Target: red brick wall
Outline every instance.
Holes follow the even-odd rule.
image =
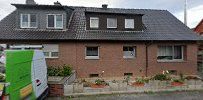
[[[62,84],[49,84],[49,96],[63,96],[64,94],[64,85]]]
[[[109,43],[107,42],[97,43],[79,42],[77,43],[60,43],[59,46],[59,58],[57,59],[47,59],[48,66],[49,65],[54,65],[71,64],[73,67],[77,72],[78,77],[89,77],[89,74],[101,74],[103,70],[104,72],[103,76],[106,77],[119,77],[124,75],[124,73],[133,73],[134,76],[144,76],[145,74],[146,60],[145,46],[146,47],[144,43],[114,43]],[[186,52],[187,56],[187,60],[183,62],[157,62],[157,46],[161,44],[159,43],[153,43],[153,44],[149,46],[149,69],[148,74],[151,75],[162,72],[162,70],[167,70],[171,69],[176,70],[185,74],[196,74],[197,66],[197,45],[195,44],[189,43],[191,44],[185,44],[187,49]],[[89,60],[85,59],[85,46],[95,45],[99,46],[99,55],[100,59],[98,60]],[[123,56],[123,46],[125,45],[136,46],[136,58],[132,59],[124,59]],[[176,43],[162,43],[162,46],[164,44],[178,44]]]
[[[197,44],[190,44],[186,45],[185,51],[186,55],[187,56],[184,56],[188,58],[183,58],[186,60],[182,62],[159,62],[156,60],[157,54],[156,50],[157,51],[158,50],[157,46],[160,45],[164,45],[160,43],[157,44],[151,45],[149,48],[150,52],[149,50],[149,75],[153,75],[157,73],[161,73],[164,70],[176,70],[179,72],[177,73],[189,74],[193,74],[193,75],[197,74]],[[169,45],[177,44],[175,43],[170,43],[172,44],[167,44]],[[184,43],[183,45],[185,45]]]
[[[203,19],[196,27],[194,30],[196,32],[200,35],[202,35],[203,33]]]

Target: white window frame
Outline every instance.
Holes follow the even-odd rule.
[[[118,24],[117,26],[117,18],[107,18],[107,28],[117,28]],[[116,19],[116,26],[114,27],[110,27],[108,23],[109,19],[110,21],[112,19]]]
[[[99,47],[97,46],[86,46],[85,49],[85,59],[95,59],[95,60],[99,59],[99,55],[100,51],[99,53]],[[89,47],[97,47],[98,49],[98,56],[87,56],[87,48]]]
[[[127,59],[132,58],[130,59],[135,58],[136,58],[136,49],[135,51],[136,47],[134,46],[123,46],[123,49],[125,47],[129,48],[130,47],[134,48],[133,49],[134,56],[125,56],[124,53],[124,49],[123,52],[123,58]]]
[[[48,56],[43,55],[46,57],[44,58],[59,58],[59,52],[57,52],[58,54],[58,56],[54,57],[50,54],[53,52],[47,52],[48,54]],[[43,53],[45,53],[44,51]]]
[[[99,28],[99,17],[90,17],[90,28]],[[91,21],[92,20],[98,20],[98,25],[96,27],[92,26]]]
[[[37,15],[35,14],[20,14],[20,28],[37,28],[38,26],[38,22]],[[31,21],[31,17],[29,16],[34,15],[36,16],[36,27],[31,27],[30,25]],[[23,24],[23,15],[27,15],[28,17],[28,27],[23,27],[22,22]]]
[[[63,20],[63,14],[47,14],[47,19],[46,17],[47,21],[47,28],[50,29],[63,29],[64,25],[64,20],[63,22],[64,18]],[[56,16],[58,15],[62,15],[62,27],[56,27]],[[54,27],[49,27],[48,22],[48,17],[49,15],[53,15],[54,17]]]
[[[135,23],[134,19],[125,19],[125,28],[128,29],[134,29],[135,28],[135,24],[134,21]],[[133,21],[133,26],[129,27],[127,25],[127,20],[130,21],[128,20]]]
[[[184,46],[182,45],[169,45],[168,46],[172,47],[172,60],[167,60],[165,59],[161,60],[163,59],[157,59],[158,62],[180,62],[184,61]],[[181,52],[182,56],[181,59],[175,59],[174,56],[174,47],[176,46],[181,46]],[[159,46],[158,47],[157,58],[158,58]],[[163,46],[162,44],[161,46]],[[167,46],[167,45],[166,45],[166,46]]]
[[[57,52],[55,51],[44,51],[43,49],[43,53],[46,52],[48,53],[48,56],[43,55],[46,57],[44,58],[51,58],[51,59],[55,58],[59,58],[59,45],[57,44],[42,44],[45,45],[57,45],[58,47],[58,52],[57,50],[58,56],[54,57],[52,56],[52,52]],[[44,48],[44,47],[43,46],[43,48]]]

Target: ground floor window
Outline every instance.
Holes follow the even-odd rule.
[[[170,61],[175,60],[183,60],[184,49],[183,51],[184,47],[185,46],[181,46],[179,45],[177,46],[158,46],[157,60],[172,60]]]
[[[99,47],[86,47],[86,54],[85,59],[99,59]]]
[[[59,56],[59,48],[58,44],[43,44],[43,51],[46,58],[58,58]]]
[[[131,46],[124,46],[123,49],[123,58],[134,58],[135,56],[135,47]]]

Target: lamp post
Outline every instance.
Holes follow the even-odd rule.
[[[184,23],[187,27],[187,0],[185,0],[184,11]]]

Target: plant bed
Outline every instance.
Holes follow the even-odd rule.
[[[136,78],[135,82],[134,82],[130,85],[137,87],[141,87],[145,86],[145,83],[149,83],[149,79],[145,78],[141,77],[143,78]]]
[[[184,83],[182,82],[172,82],[171,85],[174,86],[183,86]]]
[[[142,83],[134,82],[133,81],[132,86],[138,87],[142,87],[146,84],[144,83]]]
[[[104,80],[100,79],[96,79],[95,82],[95,84],[91,84],[91,88],[103,88],[107,86],[108,85]]]
[[[101,83],[101,85],[93,84],[92,83],[91,88],[102,88],[106,87],[106,85],[102,85]]]
[[[180,79],[173,79],[171,83],[172,86],[183,86],[184,82],[184,80]]]

